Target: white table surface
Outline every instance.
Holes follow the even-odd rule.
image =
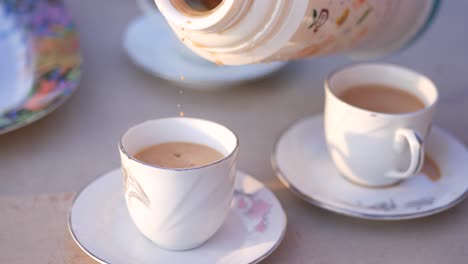
[[[122,49],[122,36],[127,24],[140,13],[132,0],[69,0],[68,4],[78,24],[84,60],[83,78],[79,89],[70,100],[52,114],[36,123],[0,137],[0,195],[14,195],[77,191],[95,177],[119,166],[117,143],[121,134],[130,126],[148,119],[177,115],[180,103],[187,116],[205,118],[225,124],[237,132],[241,142],[239,167],[255,176],[276,192],[288,215],[288,228],[284,241],[264,263],[311,263],[315,264],[342,263],[382,264],[391,263],[468,263],[468,202],[464,202],[449,211],[423,219],[398,222],[376,222],[352,219],[317,208],[297,198],[278,181],[270,165],[270,155],[275,142],[282,132],[297,119],[320,113],[323,107],[323,80],[333,69],[352,62],[342,57],[313,59],[293,63],[281,72],[271,78],[221,92],[198,92],[185,90],[181,96],[178,87],[145,73],[132,64]],[[439,15],[427,33],[410,48],[397,55],[383,60],[410,67],[431,77],[440,88],[440,102],[435,118],[435,124],[444,128],[468,144],[468,0],[443,1]]]

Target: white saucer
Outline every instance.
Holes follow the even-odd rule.
[[[262,78],[282,68],[286,63],[280,62],[239,66],[220,66],[199,57],[183,45],[176,37],[163,17],[159,13],[139,17],[129,24],[124,37],[124,48],[134,63],[149,72],[157,76],[191,89],[200,90],[219,90],[227,88],[235,84]]]
[[[323,116],[319,115],[299,121],[286,131],[277,143],[272,158],[272,162],[279,178],[290,190],[308,202],[323,208],[341,214],[361,218],[379,220],[396,220],[417,218],[437,213],[452,207],[465,198],[468,188],[468,152],[465,146],[456,139],[439,128],[434,126],[426,145],[426,154],[432,158],[439,167],[441,172],[441,178],[437,181],[431,181],[424,175],[418,175],[392,187],[384,188],[368,188],[353,184],[340,175],[329,157],[324,138]]]
[[[274,251],[281,241],[284,235],[286,227],[286,215],[281,205],[273,193],[254,178],[242,172],[238,172],[238,179],[235,194],[232,205],[232,210],[223,226],[214,236],[201,246],[192,250],[184,251],[170,251],[159,248],[140,233],[134,225],[129,215],[124,201],[122,177],[120,169],[116,169],[96,179],[83,189],[76,198],[72,207],[69,218],[69,227],[71,235],[79,246],[92,258],[102,263],[194,263],[256,263],[264,258]]]

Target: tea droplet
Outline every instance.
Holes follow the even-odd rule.
[[[217,59],[215,59],[214,62],[219,66],[224,66],[224,64],[221,60]]]
[[[424,164],[422,169],[422,173],[428,177],[431,181],[437,181],[442,177],[440,169],[436,162],[430,157],[426,155],[425,157]]]

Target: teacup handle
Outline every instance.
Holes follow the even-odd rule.
[[[158,10],[155,2],[153,1],[155,0],[136,0],[138,5],[138,6],[143,13],[149,15],[153,14],[158,13]],[[150,3],[151,1],[152,3],[152,4]]]
[[[401,179],[405,179],[413,176],[419,173],[423,165],[424,161],[424,149],[423,142],[422,138],[416,131],[408,129],[399,129],[396,133],[396,140],[405,139],[408,143],[411,155],[410,159],[410,164],[407,170],[402,172],[398,171],[392,171],[387,174],[388,177]]]

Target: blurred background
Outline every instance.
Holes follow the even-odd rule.
[[[309,205],[294,196],[279,183],[270,165],[270,157],[274,144],[283,131],[295,121],[322,112],[324,95],[323,84],[328,74],[338,67],[357,62],[342,56],[322,57],[291,62],[277,72],[264,78],[217,91],[197,91],[157,77],[135,65],[124,49],[124,35],[131,22],[142,14],[134,0],[97,1],[85,0],[75,1],[67,0],[66,5],[77,25],[82,59],[82,76],[78,88],[67,102],[42,119],[28,126],[0,136],[0,195],[13,195],[76,191],[97,176],[119,166],[117,143],[128,127],[146,120],[178,115],[181,110],[188,116],[212,120],[227,126],[237,133],[241,141],[239,167],[257,177],[276,193],[290,217],[285,241],[273,255],[274,263],[284,263],[291,254],[301,253],[304,259],[315,254],[317,263],[342,263],[347,260],[345,255],[320,256],[320,251],[329,246],[314,240],[314,236],[300,237],[309,228],[302,223],[313,222],[318,230],[316,234],[336,242],[336,248],[346,248],[357,254],[367,254],[369,263],[378,262],[383,256],[391,258],[391,252],[378,250],[381,244],[372,246],[375,251],[349,247],[352,243],[352,236],[364,231],[372,234],[364,240],[370,245],[377,241],[380,224],[374,223],[363,224],[356,220],[344,219]],[[468,66],[467,1],[443,1],[437,16],[425,34],[407,49],[379,60],[408,67],[429,76],[440,89],[440,101],[433,123],[449,131],[467,145],[468,83],[467,70]],[[386,227],[388,237],[397,239],[401,232],[408,232],[414,235],[427,244],[420,248],[437,248],[438,243],[448,243],[457,238],[466,240],[466,234],[456,232],[424,234],[435,225],[447,230],[452,225],[466,223],[465,218],[459,218],[468,205],[464,203],[457,208],[431,218],[428,223],[410,222]],[[466,256],[466,242],[440,251],[420,249],[421,254],[415,254],[404,246],[390,245],[402,256],[413,256],[417,264],[429,259],[435,263],[453,263],[459,256]],[[344,232],[350,237],[341,241],[330,233],[338,228],[338,232]],[[305,247],[307,243],[314,243],[315,248]],[[436,234],[439,242],[433,240]]]

